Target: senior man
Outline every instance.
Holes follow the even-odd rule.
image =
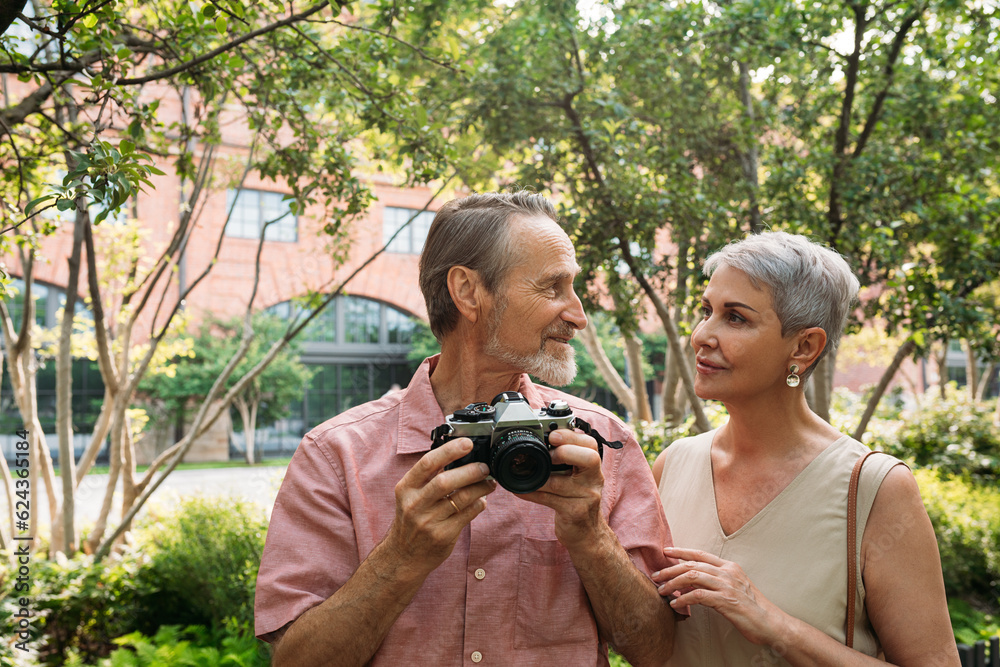
[[[257,583],[256,633],[274,644],[274,665],[606,665],[608,642],[636,665],[663,664],[672,650],[675,618],[648,576],[667,565],[662,554],[671,540],[646,458],[628,429],[604,409],[531,381],[527,375],[556,386],[570,382],[577,371],[570,340],[588,322],[572,284],[579,270],[570,239],[558,224],[553,206],[541,195],[522,192],[477,194],[449,202],[435,215],[420,262],[420,281],[432,330],[441,344],[441,354],[424,361],[406,388],[338,415],[307,434],[292,459],[274,507]],[[497,486],[484,462],[445,468],[472,451],[469,438],[456,438],[432,449],[431,432],[453,412],[474,402],[487,402],[504,391],[519,391],[535,411],[558,398],[608,440],[624,442],[624,448],[599,451],[594,437],[566,428],[550,433],[551,463],[573,466],[570,474],[552,475],[539,490],[517,495]]]

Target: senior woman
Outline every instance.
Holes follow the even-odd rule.
[[[676,547],[664,551],[679,563],[654,575],[659,590],[677,608],[690,607],[691,617],[678,625],[675,652],[668,664],[679,667],[708,667],[774,665],[876,665],[881,652],[891,664],[911,666],[960,665],[951,629],[935,536],[911,472],[896,459],[879,453],[868,458],[861,469],[856,511],[856,584],[848,597],[848,491],[855,462],[870,450],[837,430],[809,409],[803,384],[824,354],[835,349],[860,285],[841,255],[799,236],[768,231],[731,244],[709,257],[703,270],[711,278],[702,300],[702,318],[691,337],[697,360],[696,393],[700,398],[720,400],[728,409],[729,420],[717,430],[677,441],[658,456],[653,468]],[[852,649],[845,645],[848,605],[855,607]]]

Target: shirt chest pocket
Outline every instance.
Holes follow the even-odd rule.
[[[598,641],[596,624],[585,590],[566,549],[556,540],[542,540],[525,537],[521,539],[519,559],[515,638],[515,649],[529,649],[567,644],[591,643],[596,648]]]

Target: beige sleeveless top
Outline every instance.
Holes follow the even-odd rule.
[[[710,453],[714,431],[677,441],[667,448],[659,489],[674,544],[680,548],[698,548],[739,564],[761,592],[784,611],[816,627],[843,644],[845,640],[847,568],[847,495],[853,465],[869,448],[845,435],[837,440],[814,459],[778,496],[736,532],[726,537],[721,528],[716,507]],[[760,665],[789,665],[775,649],[754,645],[743,637],[722,615],[708,607],[692,606],[690,618],[678,623],[674,654],[668,664],[675,667],[744,667]],[[857,557],[856,618],[854,648],[873,657],[880,649],[864,608],[865,593],[860,568],[861,539],[878,488],[890,469],[901,462],[887,454],[871,457],[863,466],[858,498]]]

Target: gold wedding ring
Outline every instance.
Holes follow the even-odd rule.
[[[454,501],[451,496],[451,494],[449,494],[444,497],[452,506],[455,510],[456,514],[460,512],[460,510]]]

